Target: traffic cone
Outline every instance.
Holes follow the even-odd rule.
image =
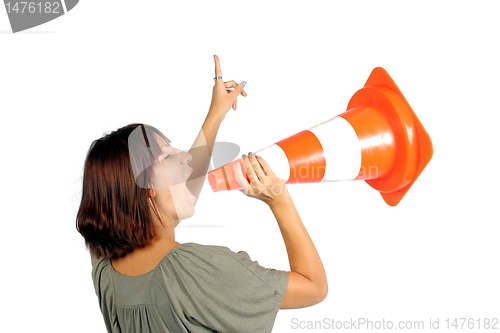
[[[355,93],[348,104],[347,111],[314,127],[300,132],[254,153],[266,160],[275,174],[288,183],[306,183],[332,181],[364,180],[381,194],[386,203],[392,206],[397,205],[421,173],[433,155],[431,139],[399,89],[384,68],[374,68],[364,87]],[[242,189],[235,179],[233,164],[239,161],[245,175],[242,160],[238,159],[210,172],[207,177],[213,191]]]

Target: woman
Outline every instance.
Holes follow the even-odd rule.
[[[237,95],[246,96],[243,83],[223,82],[218,56],[214,56],[215,64],[215,82],[210,109],[200,132],[188,154],[175,148],[163,134],[153,127],[141,124],[131,124],[94,141],[89,150],[85,163],[82,198],[77,217],[77,227],[91,252],[93,282],[108,332],[271,332],[278,309],[306,307],[318,303],[326,297],[327,283],[324,269],[316,249],[303,224],[283,181],[276,177],[264,159],[251,154],[242,158],[249,181],[243,176],[239,165],[234,166],[237,178],[246,195],[262,200],[269,206],[277,221],[285,243],[290,265],[290,272],[264,268],[250,259],[246,252],[235,253],[224,247],[176,242],[174,228],[181,220],[194,215],[194,206],[201,190],[211,155],[210,143],[215,141],[218,129],[230,108],[236,109]]]

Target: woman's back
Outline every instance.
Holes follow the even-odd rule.
[[[111,263],[115,271],[123,275],[132,276],[136,276],[145,274],[155,269],[158,265],[170,251],[180,244],[179,243],[166,237],[156,236],[150,243],[143,247],[135,249],[133,251],[122,257],[112,259]]]
[[[245,252],[235,253],[224,247],[185,243],[177,246],[167,253],[156,267],[145,274],[134,276],[128,276],[118,273],[113,267],[110,259],[100,259],[92,258],[94,284],[102,312],[109,332],[212,332],[216,331],[233,332],[271,332],[275,317],[280,307],[288,282],[287,272],[264,268],[253,262]]]

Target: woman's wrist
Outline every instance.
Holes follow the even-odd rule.
[[[215,142],[216,137],[221,124],[224,119],[223,115],[222,117],[216,114],[209,111],[204,121],[202,126],[202,130],[204,134],[206,140],[206,144],[213,144],[213,142]]]
[[[225,118],[225,114],[226,113],[215,110],[213,107],[210,107],[205,120],[205,123],[209,123],[215,125],[215,126],[219,126]]]
[[[209,118],[219,122],[221,122],[225,119],[227,112],[226,112],[222,109],[219,107],[215,107],[211,105],[209,108],[207,115],[207,118]]]
[[[286,209],[294,206],[293,200],[288,192],[284,192],[280,196],[273,199],[267,203],[270,208],[273,212],[283,209]]]

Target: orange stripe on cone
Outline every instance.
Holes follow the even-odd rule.
[[[234,168],[234,164],[238,161],[243,174],[249,182],[248,176],[247,176],[245,171],[243,162],[241,159],[237,159],[221,167],[211,171],[208,174],[208,181],[213,191],[234,190],[238,190],[242,188],[237,181],[235,177]]]
[[[323,154],[323,149],[320,142],[315,135],[308,130],[303,131],[298,133],[276,143],[279,146],[283,149],[288,159],[290,167],[290,177],[286,183],[303,183],[318,182],[322,180],[324,176],[326,168],[325,158]]]

